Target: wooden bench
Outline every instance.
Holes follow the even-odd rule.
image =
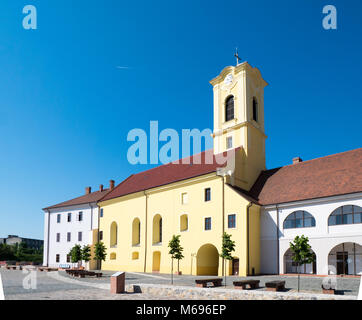
[[[335,284],[330,282],[329,280],[327,283],[322,283],[321,287],[322,287],[323,294],[330,294],[334,295],[335,293],[336,288]]]
[[[66,270],[66,273],[74,277],[84,278],[86,276],[93,276],[98,277],[96,278],[102,277],[102,273],[98,273],[90,271],[82,270]]]
[[[245,280],[241,281],[234,281],[233,284],[235,289],[239,289],[244,290],[248,287],[250,288],[248,289],[258,289],[259,287],[260,280]]]
[[[213,287],[217,287],[222,285],[222,279],[220,278],[216,278],[212,279],[195,279],[196,287],[200,287],[204,288],[207,287],[208,282],[209,283],[213,283]]]
[[[285,289],[285,281],[269,281],[271,282],[266,282],[265,285],[267,289],[267,291],[284,291]]]

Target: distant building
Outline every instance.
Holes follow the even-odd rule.
[[[16,235],[8,235],[8,237],[6,238],[0,238],[0,244],[5,244],[12,245],[16,244],[25,243],[28,248],[40,250],[42,247],[44,243],[44,241],[43,240],[24,238],[20,237]]]

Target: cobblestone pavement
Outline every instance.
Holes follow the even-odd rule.
[[[17,271],[1,269],[0,270],[3,281],[4,291],[6,300],[16,300],[25,299],[30,300],[37,299],[46,300],[85,300],[89,299],[104,300],[130,300],[179,299],[179,296],[171,297],[168,295],[155,295],[144,293],[131,293],[119,295],[113,295],[109,293],[110,283],[110,278],[113,272],[102,271],[104,276],[101,278],[93,278],[75,279],[69,276],[64,272],[36,272],[36,279],[37,285],[36,289],[25,289],[23,285],[23,281],[29,274],[25,274],[21,271]],[[139,284],[170,285],[170,275],[158,274],[126,273],[126,284]],[[337,278],[337,288],[341,294],[357,296],[359,290],[360,278]],[[261,288],[257,290],[263,291],[265,282],[278,279],[286,281],[286,288],[291,292],[295,292],[297,285],[297,277],[287,276],[260,276],[251,278],[260,280]],[[302,277],[300,283],[302,292],[321,292],[322,277]],[[174,285],[194,287],[194,283],[195,278],[203,278],[194,276],[174,276]],[[234,277],[227,277],[228,288],[232,289],[232,282],[244,278]]]
[[[286,288],[290,291],[297,291],[298,284],[298,280],[297,276],[283,276],[271,275],[269,276],[239,277],[235,276],[228,276],[226,281],[229,288],[233,288],[232,282],[235,281],[249,279],[255,279],[260,280],[260,290],[265,290],[265,282],[277,280],[286,281]],[[137,284],[141,283],[146,284],[163,284],[167,285],[171,283],[171,276],[168,274],[154,274],[132,273],[126,273],[126,284]],[[344,278],[338,277],[336,280],[338,293],[346,295],[352,295],[357,296],[358,294],[360,283],[360,278]],[[307,292],[321,292],[321,288],[322,282],[325,277],[319,277],[303,276],[300,277],[300,290]],[[195,279],[210,278],[210,276],[193,276],[185,275],[179,276],[175,275],[173,278],[175,285],[184,286],[195,286]],[[102,271],[103,274],[103,278],[88,278],[80,279],[81,281],[93,283],[110,283],[110,277],[115,272],[109,271]]]

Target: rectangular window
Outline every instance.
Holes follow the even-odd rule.
[[[56,254],[56,263],[59,263],[60,261],[60,255],[58,254]]]
[[[99,234],[99,239],[102,240],[103,240],[103,231],[100,231]]]
[[[56,242],[60,242],[60,233],[57,233],[56,236]]]
[[[210,188],[206,188],[205,191],[205,202],[210,201],[211,201],[211,190]]]
[[[67,220],[69,222],[71,222],[71,213],[68,213]]]
[[[227,137],[226,140],[227,149],[231,149],[233,146],[233,144],[232,137]]]
[[[103,208],[101,208],[100,211],[100,217],[103,217]]]
[[[211,217],[207,217],[209,218],[205,218],[205,230],[211,230]]]
[[[79,212],[78,217],[78,221],[83,221],[83,212],[81,212],[83,211]]]
[[[78,232],[78,241],[81,242],[82,240],[82,232]]]
[[[67,234],[67,242],[70,242],[71,240],[71,234],[69,231]]]
[[[228,228],[235,228],[236,226],[236,216],[235,214],[231,214],[229,215],[228,216]]]
[[[71,262],[71,258],[70,255],[67,255],[67,263],[70,263]]]
[[[181,198],[182,204],[187,204],[188,202],[188,194],[186,193],[182,193]]]
[[[59,213],[57,216],[57,223],[60,223],[61,221],[61,216]]]

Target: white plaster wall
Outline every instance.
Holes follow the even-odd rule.
[[[309,237],[309,242],[317,257],[317,274],[328,274],[328,256],[330,251],[337,245],[346,242],[353,242],[362,245],[362,224],[332,226],[328,226],[328,218],[333,211],[337,208],[344,205],[356,205],[362,207],[362,193],[359,194],[347,195],[300,202],[296,203],[284,204],[278,205],[279,220],[275,206],[262,208],[261,217],[261,252],[267,253],[265,257],[261,256],[261,272],[269,274],[271,270],[275,270],[271,273],[278,273],[277,266],[279,262],[279,273],[285,273],[284,256],[289,247],[289,243],[298,235],[303,235]],[[313,215],[316,221],[316,226],[309,228],[283,229],[283,222],[291,213],[298,210],[303,210],[308,212]],[[279,244],[275,246],[270,244],[277,242],[277,225],[279,225]],[[268,251],[272,249],[275,254],[272,256]]]
[[[44,238],[43,255],[43,266],[47,266],[48,262],[48,228],[49,214],[50,213],[46,212],[44,214]]]
[[[44,257],[46,257],[48,248],[49,246],[49,261],[45,260],[43,263],[51,267],[58,267],[62,264],[68,264],[66,257],[72,247],[76,244],[83,246],[92,244],[92,230],[97,229],[98,227],[98,208],[95,203],[92,206],[88,204],[65,208],[53,209],[50,211],[49,244],[47,240],[49,238],[45,236]],[[81,210],[83,213],[83,221],[78,221],[77,215]],[[72,218],[71,223],[67,221],[68,212],[72,214]],[[47,218],[45,218],[45,235],[48,231]],[[61,213],[61,222],[57,224],[57,215]],[[67,233],[71,232],[71,241],[67,242]],[[82,232],[82,241],[78,241],[78,232]],[[60,242],[55,241],[57,233],[60,233]],[[60,254],[60,262],[56,264],[56,255]]]

